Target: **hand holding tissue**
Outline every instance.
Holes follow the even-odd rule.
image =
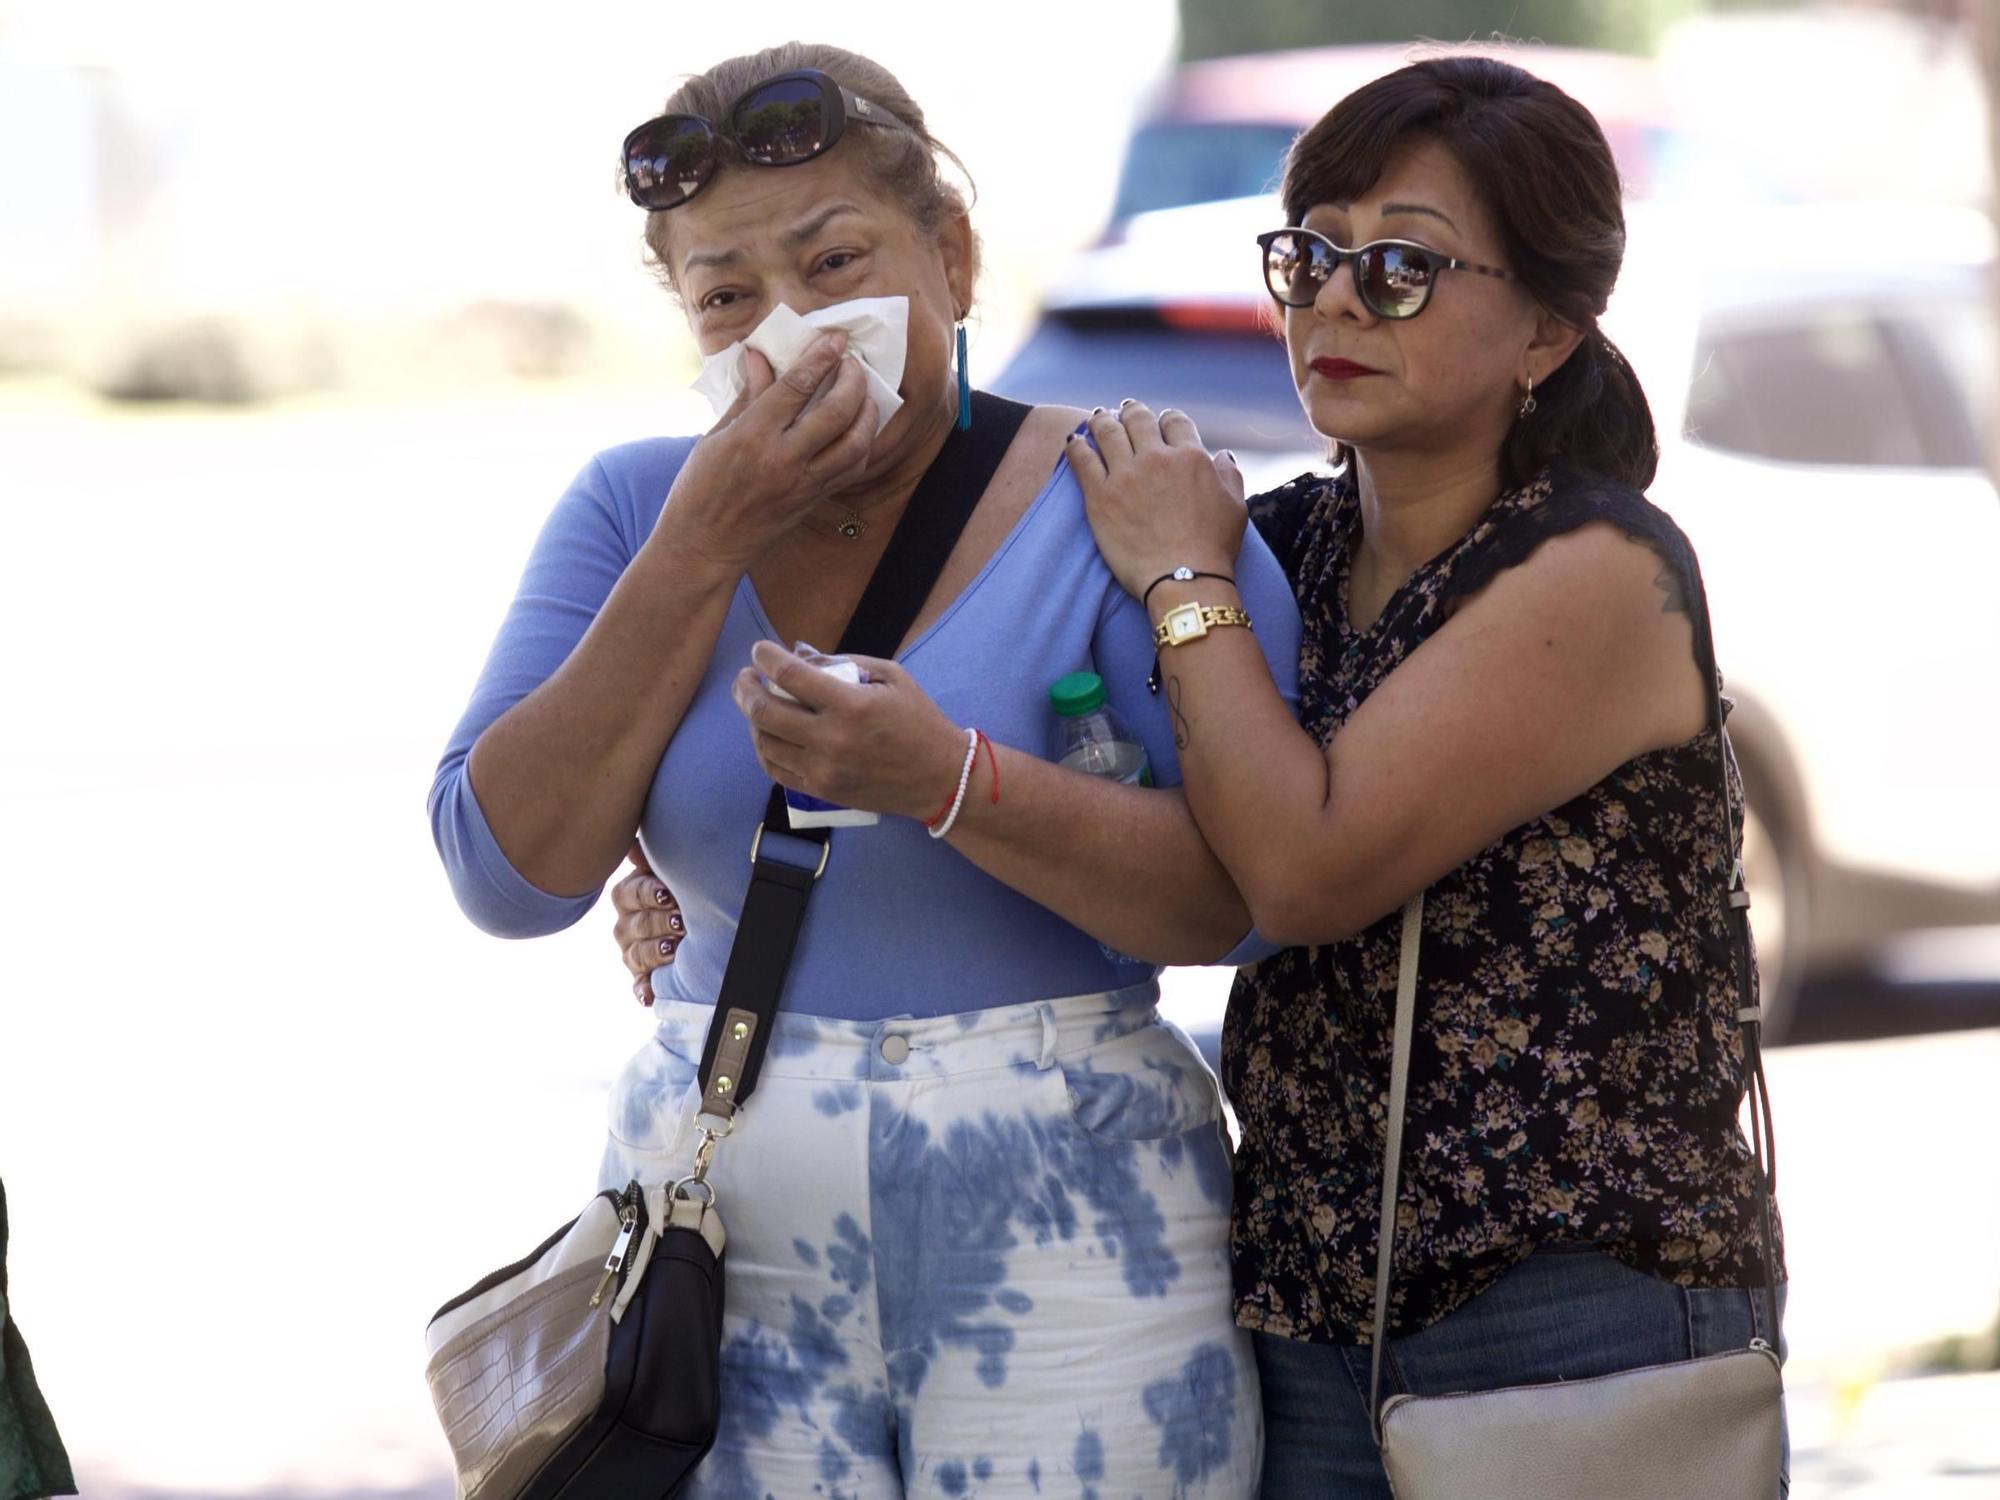
[[[822,331],[841,329],[849,336],[847,353],[861,365],[877,419],[875,431],[879,434],[903,404],[898,391],[907,357],[909,301],[905,296],[853,299],[802,315],[780,303],[746,338],[708,357],[692,387],[707,397],[719,417],[728,410],[743,390],[746,378],[746,351],[754,349],[770,363],[774,377],[782,377]]]

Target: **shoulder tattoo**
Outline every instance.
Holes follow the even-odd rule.
[[[1665,595],[1660,613],[1674,613],[1687,614],[1691,613],[1683,580],[1678,569],[1667,563],[1653,580],[1655,585]]]

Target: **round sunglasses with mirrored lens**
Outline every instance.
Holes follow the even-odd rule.
[[[1439,273],[1448,269],[1469,271],[1499,279],[1511,279],[1511,272],[1450,257],[1414,242],[1395,240],[1374,241],[1351,250],[1340,247],[1326,237],[1303,227],[1290,227],[1258,236],[1267,288],[1280,306],[1310,307],[1343,261],[1352,261],[1357,295],[1368,309],[1386,320],[1416,317],[1427,304]]]
[[[627,137],[623,150],[624,172],[628,194],[642,207],[670,207],[684,201],[705,183],[714,168],[714,136],[707,122],[693,116],[666,116],[644,125]]]
[[[802,70],[773,77],[747,90],[728,110],[722,130],[753,164],[771,167],[796,166],[822,155],[838,142],[850,122],[908,129],[892,112],[859,96],[819,70]],[[621,152],[627,193],[637,205],[650,211],[669,210],[687,201],[713,177],[717,161],[717,126],[701,115],[678,113],[655,117],[627,135]]]

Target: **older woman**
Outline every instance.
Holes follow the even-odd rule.
[[[647,242],[705,354],[728,350],[782,303],[800,314],[861,298],[907,297],[909,334],[900,408],[880,431],[862,367],[824,336],[778,380],[754,353],[743,395],[705,438],[644,440],[597,456],[556,507],[432,789],[432,825],[461,904],[487,930],[524,937],[568,926],[588,908],[634,838],[686,908],[657,977],[659,1026],[614,1095],[604,1181],[667,1180],[688,1168],[702,1042],[729,954],[771,776],[888,816],[879,826],[838,830],[801,933],[762,1084],[715,1165],[730,1232],[722,1433],[695,1481],[701,1496],[1141,1494],[1243,1497],[1254,1488],[1261,1447],[1254,1362],[1230,1315],[1226,1243],[1229,1174],[1213,1078],[1155,1010],[1157,964],[1222,959],[1251,928],[1245,906],[1188,815],[1165,708],[1140,686],[1154,650],[1147,619],[1098,558],[1063,444],[1082,412],[1029,411],[894,659],[867,660],[865,685],[827,680],[780,643],[833,644],[966,403],[948,352],[973,300],[977,242],[915,101],[880,67],[839,49],[795,45],[727,62],[689,80],[628,143],[627,183],[648,211]],[[1052,680],[1094,667],[1150,756],[1153,787],[1088,777],[1045,762]],[[1233,572],[1281,701],[1296,661],[1296,611],[1269,551],[1252,539]],[[992,743],[968,758],[969,726]]]
[[[1216,630],[1165,653],[1189,804],[1262,931],[1294,945],[1238,981],[1224,1034],[1225,1076],[1243,1126],[1233,1230],[1238,1321],[1255,1330],[1268,1420],[1265,1494],[1290,1500],[1389,1494],[1366,1411],[1378,1211],[1402,905],[1427,889],[1387,1354],[1387,1389],[1430,1394],[1588,1377],[1776,1340],[1762,1300],[1761,1180],[1735,1119],[1746,1067],[1725,908],[1742,798],[1731,769],[1726,812],[1703,638],[1690,628],[1698,577],[1684,537],[1642,494],[1655,472],[1654,427],[1637,379],[1598,327],[1625,243],[1619,181],[1595,120],[1559,90],[1502,61],[1465,57],[1417,63],[1349,95],[1293,146],[1283,184],[1286,224],[1261,241],[1301,402],[1346,459],[1336,478],[1302,478],[1248,506],[1290,576],[1304,616],[1300,728],[1287,695],[1239,633]],[[1129,405],[1069,445],[1103,555],[1135,598],[1173,568],[1228,574],[1246,511],[1233,465],[1212,463],[1185,417]],[[1170,578],[1146,598],[1152,617],[1238,601],[1227,582]]]

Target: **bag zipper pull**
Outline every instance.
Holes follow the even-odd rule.
[[[635,1230],[638,1216],[638,1206],[632,1203],[621,1211],[619,1233],[604,1264],[603,1271],[588,1306],[593,1309],[599,1306],[605,1292],[623,1264]]]

